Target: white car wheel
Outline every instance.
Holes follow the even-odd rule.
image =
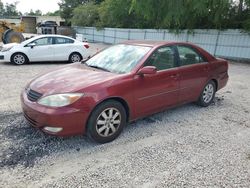
[[[81,55],[78,53],[72,53],[69,58],[69,62],[71,63],[80,62],[82,59]]]
[[[11,60],[12,63],[18,65],[22,65],[28,62],[28,60],[26,56],[24,54],[20,53],[15,53],[17,54],[12,55]]]

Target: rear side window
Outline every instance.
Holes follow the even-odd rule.
[[[162,47],[158,49],[151,55],[147,61],[144,66],[154,66],[156,67],[158,71],[165,70],[175,67],[176,67],[175,58],[175,53],[172,47],[168,46],[164,47]]]
[[[74,40],[66,38],[58,37],[56,37],[55,40],[55,44],[65,44],[74,43]]]
[[[202,56],[196,52],[193,48],[186,46],[177,46],[178,51],[179,53],[180,63],[182,66],[187,65],[195,64],[203,62],[205,62],[204,58],[202,58]]]

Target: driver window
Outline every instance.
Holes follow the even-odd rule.
[[[168,47],[163,47],[158,49],[150,56],[145,65],[146,66],[154,66],[157,68],[157,72],[158,71],[164,70],[176,67],[175,60],[175,55],[174,51],[172,47],[166,46]]]
[[[38,39],[31,43],[35,43],[36,45],[36,46],[51,45],[52,45],[52,38],[50,37],[46,37],[44,38]]]

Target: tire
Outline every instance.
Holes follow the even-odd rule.
[[[16,65],[21,65],[25,64],[29,61],[26,55],[22,53],[16,53],[12,55],[11,58],[11,63],[15,64]]]
[[[79,62],[83,59],[82,58],[81,54],[80,54],[76,52],[72,53],[69,57],[69,62],[72,63]]]
[[[25,39],[23,35],[21,33],[13,31],[14,30],[8,30],[4,33],[3,37],[4,41],[3,39],[4,43],[15,43],[13,42],[19,43],[23,42]]]
[[[117,138],[119,136],[123,129],[126,124],[126,113],[125,109],[122,104],[114,100],[110,100],[105,102],[104,102],[99,105],[95,108],[91,114],[87,124],[87,134],[89,138],[99,143],[105,143],[110,142]]]
[[[216,90],[216,83],[215,85],[214,81],[209,81],[205,86],[201,93],[198,101],[198,105],[203,106],[201,107],[206,107],[210,105],[213,101],[215,96]]]

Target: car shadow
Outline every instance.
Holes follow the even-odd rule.
[[[212,108],[212,110],[223,103],[223,99],[217,97],[212,105],[207,108],[201,108],[192,103],[158,113],[138,120],[127,125],[119,138],[108,144],[101,145],[90,140],[85,136],[76,136],[64,138],[47,135],[36,129],[30,126],[23,116],[21,112],[19,113],[7,112],[3,114],[0,114],[0,140],[1,146],[0,163],[0,167],[14,167],[18,165],[22,165],[25,167],[33,167],[37,161],[45,156],[62,152],[63,153],[74,153],[83,150],[86,152],[93,152],[98,148],[107,148],[113,145],[122,145],[126,143],[132,143],[138,140],[153,136],[163,132],[167,132],[170,134],[175,131],[189,125],[183,116],[184,113],[187,116],[202,113],[206,113],[209,108]]]

